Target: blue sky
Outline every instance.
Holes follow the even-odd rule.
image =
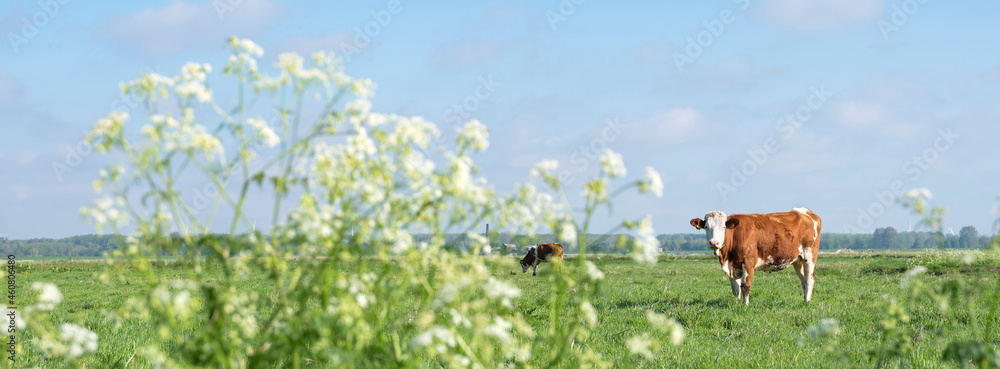
[[[491,149],[476,158],[484,176],[502,192],[510,190],[539,159],[558,158],[575,188],[596,171],[596,154],[604,146],[622,153],[632,178],[638,178],[647,164],[659,170],[665,181],[664,198],[622,196],[613,215],[599,219],[592,231],[601,233],[612,226],[610,219],[650,213],[657,233],[693,232],[687,221],[714,209],[732,213],[785,211],[803,205],[823,217],[826,232],[867,232],[886,225],[905,231],[916,219],[893,202],[895,188],[927,187],[934,193],[933,204],[948,206],[945,229],[973,225],[983,234],[992,234],[1000,179],[1000,124],[1000,27],[993,25],[1000,3],[984,1],[782,0],[675,2],[616,2],[571,0],[446,2],[418,1],[286,2],[268,0],[116,2],[4,1],[0,9],[0,234],[11,238],[58,237],[94,232],[78,212],[96,196],[90,184],[109,158],[74,150],[95,121],[113,109],[140,110],[119,95],[117,84],[149,70],[173,76],[186,61],[208,62],[220,68],[228,55],[222,44],[230,34],[253,39],[266,50],[261,65],[271,65],[281,52],[329,50],[351,57],[344,63],[350,76],[371,78],[380,85],[372,104],[376,111],[422,116],[449,132],[460,119],[453,106],[466,103],[468,115],[490,126]],[[492,91],[470,100],[484,80]],[[70,172],[56,173],[55,164],[69,166]],[[359,29],[371,42],[358,42]]]

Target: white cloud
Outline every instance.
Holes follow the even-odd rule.
[[[884,121],[887,117],[887,113],[884,108],[873,104],[861,102],[853,101],[841,104],[838,111],[837,116],[838,122],[845,125],[856,127],[867,126]]]
[[[885,6],[885,0],[763,0],[757,7],[756,15],[779,27],[796,31],[819,31],[836,29],[872,19],[881,14]]]
[[[126,45],[150,54],[166,54],[194,48],[206,49],[223,47],[226,37],[233,35],[241,37],[250,37],[255,35],[279,13],[279,6],[272,0],[244,0],[236,5],[230,6],[226,1],[216,1],[192,4],[179,0],[175,0],[158,9],[148,8],[140,12],[111,19],[106,29],[106,33],[109,37]]]
[[[35,151],[29,149],[25,149],[15,158],[15,162],[20,165],[24,165],[29,164],[33,161],[38,157],[38,153]]]
[[[628,128],[631,137],[641,140],[671,143],[679,143],[687,140],[696,135],[703,124],[703,119],[701,114],[693,108],[688,107],[684,108],[673,108],[669,110],[656,113],[644,121],[636,124],[632,127]]]

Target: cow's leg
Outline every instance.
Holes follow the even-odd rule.
[[[533,275],[534,276],[538,275],[537,274],[537,267],[538,263],[537,259],[532,263]]]
[[[741,280],[738,278],[730,278],[732,292],[733,294],[737,299],[741,299]]]
[[[810,302],[815,278],[815,264],[816,259],[811,248],[803,248],[802,262],[803,266],[800,276],[803,280],[804,298],[804,302]]]
[[[793,261],[792,264],[795,268],[795,274],[799,274],[799,281],[802,285],[802,297],[807,303],[809,300],[809,274],[806,274],[806,265],[805,258],[804,260],[801,255]]]
[[[743,302],[745,305],[749,305],[749,299],[752,282],[754,272],[754,268],[748,268],[744,265],[744,271],[743,275],[744,281],[741,289]]]

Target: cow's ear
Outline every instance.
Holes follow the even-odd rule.
[[[730,218],[726,221],[725,225],[727,229],[732,229],[736,228],[739,224],[739,220],[735,218]]]
[[[694,227],[699,230],[703,228],[704,226],[704,220],[699,218],[693,218],[695,219],[691,219],[690,224]]]

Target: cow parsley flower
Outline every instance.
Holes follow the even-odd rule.
[[[608,178],[595,178],[585,184],[582,194],[585,198],[594,198],[596,202],[600,203],[608,200]]]
[[[367,99],[373,97],[375,89],[377,86],[372,80],[368,79],[354,79],[351,83],[349,88],[350,92],[356,96],[361,99]]]
[[[916,213],[921,214],[923,213],[926,207],[927,201],[931,199],[932,195],[931,191],[926,188],[914,188],[907,191],[897,200],[902,206],[913,209]]]
[[[593,262],[587,260],[585,262],[587,275],[591,280],[596,281],[604,279],[605,275]]]
[[[257,136],[266,147],[270,148],[275,146],[280,143],[280,139],[273,129],[269,126],[267,122],[261,119],[251,118],[247,120],[248,125],[252,127],[257,133]]]
[[[99,120],[87,135],[86,140],[96,146],[98,152],[104,152],[110,149],[111,144],[116,141],[122,134],[122,130],[125,122],[129,117],[128,112],[122,112],[116,111],[108,114],[108,116]]]
[[[657,171],[651,167],[647,166],[645,169],[646,173],[646,178],[640,182],[640,193],[652,192],[657,198],[662,197],[663,185],[662,179]]]
[[[489,324],[482,328],[483,335],[494,337],[502,343],[505,343],[513,339],[510,331],[513,326],[511,323],[501,317],[496,316],[493,323]]]
[[[641,335],[634,336],[626,340],[626,345],[632,354],[635,354],[651,360],[654,356],[651,350],[655,344],[649,337],[648,333],[644,333]]]
[[[558,237],[562,241],[571,244],[575,243],[577,240],[577,233],[575,225],[571,222],[562,222]]]
[[[211,101],[212,97],[212,93],[204,84],[207,78],[207,73],[211,72],[211,65],[207,64],[199,64],[189,62],[182,67],[180,76],[178,76],[176,83],[175,92],[185,98],[195,98],[200,102],[205,103]]]
[[[597,325],[598,319],[596,310],[592,304],[588,301],[584,301],[580,306],[581,312],[585,322],[592,327]]]
[[[478,151],[482,151],[489,147],[489,143],[488,139],[489,133],[487,127],[477,120],[473,119],[457,129],[458,133],[457,141],[459,147],[471,147]]]
[[[457,341],[453,332],[447,328],[437,325],[436,325],[429,328],[420,334],[416,336],[412,342],[413,346],[420,348],[421,347],[429,347],[433,344],[435,349],[438,353],[445,353],[449,347],[454,347],[457,345]]]
[[[505,307],[511,307],[511,299],[516,298],[521,296],[521,290],[515,286],[507,282],[499,280],[491,276],[487,281],[484,287],[485,292],[487,297],[493,299],[501,299],[501,304]]]
[[[809,326],[806,333],[811,339],[825,339],[836,338],[841,333],[841,329],[837,320],[833,318],[824,318],[817,324]]]
[[[601,166],[601,171],[612,178],[623,177],[628,173],[621,154],[615,152],[606,148],[600,158]]]
[[[675,320],[663,315],[650,310],[646,310],[647,319],[652,327],[657,330],[663,332],[670,332],[671,336],[671,343],[676,346],[682,344],[685,334],[683,326]]]
[[[39,291],[38,299],[34,306],[36,310],[49,311],[53,310],[55,306],[61,302],[63,297],[56,284],[37,282],[33,282],[31,286],[33,290]]]
[[[68,344],[65,348],[66,350],[64,354],[66,358],[73,359],[87,352],[96,352],[98,348],[98,335],[86,328],[70,323],[65,323],[60,326],[60,338]]]
[[[635,241],[634,255],[634,259],[639,262],[652,264],[656,262],[658,253],[659,243],[654,235],[651,218],[648,214],[643,220],[639,222],[638,229],[638,235]]]

